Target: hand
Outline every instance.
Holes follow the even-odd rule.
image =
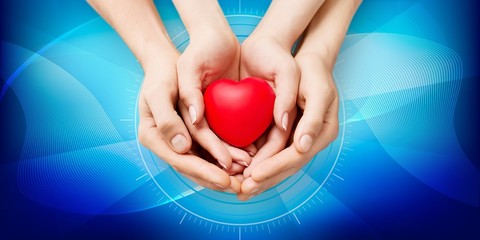
[[[178,92],[177,69],[178,53],[170,40],[153,1],[124,1],[120,4],[113,0],[89,0],[90,5],[116,30],[132,51],[144,69],[145,76],[139,100],[140,121],[139,130],[139,140],[147,147],[177,170],[201,185],[214,189],[230,189],[237,193],[241,185],[236,178],[232,177],[214,165],[194,155],[192,140],[185,125],[175,110],[178,100]],[[181,74],[186,73],[186,83],[179,86],[188,86],[190,76],[201,75],[201,80],[213,79],[222,75],[229,76],[226,66],[231,66],[233,75],[238,77],[238,43],[234,42],[236,50],[220,49],[220,52],[202,51],[205,44],[216,44],[231,49],[228,44],[224,44],[222,35],[212,35],[204,29],[207,25],[221,33],[230,33],[230,39],[233,35],[228,29],[228,24],[223,15],[221,9],[216,1],[187,1],[179,0],[174,3],[182,9],[181,14],[185,24],[189,30],[193,42],[186,53],[191,55],[193,64],[189,65],[189,57],[184,57],[185,61],[179,61],[179,69]],[[231,157],[227,156],[230,148],[218,143],[218,139],[208,129],[198,128],[198,132],[193,132],[193,137],[199,139],[203,144],[210,139],[215,140],[209,150],[216,155],[216,159],[223,159],[227,166],[233,165],[228,171],[240,171],[245,166],[237,167],[238,163],[231,164]],[[248,165],[250,158],[247,153],[230,149],[230,155],[235,159],[243,159],[244,165]],[[193,119],[200,123],[203,111],[195,113]],[[233,53],[236,57],[220,57],[208,62],[211,56],[224,56]],[[196,33],[216,38],[203,41],[195,41],[203,36]],[[197,97],[197,102],[203,105],[203,99]],[[196,79],[192,79],[192,83],[197,84]],[[205,61],[206,65],[198,64]],[[189,93],[187,88],[183,93]],[[187,95],[184,99],[190,99]]]
[[[338,107],[339,101],[336,89],[332,77],[332,70],[329,64],[320,55],[307,53],[297,55],[295,58],[299,66],[301,73],[299,92],[297,103],[303,114],[294,132],[294,143],[279,153],[255,165],[252,164],[247,170],[251,170],[251,177],[246,178],[243,182],[241,188],[241,193],[237,196],[241,200],[246,200],[264,191],[277,184],[298,171],[320,151],[333,141],[336,137],[338,132]]]
[[[275,123],[268,132],[257,141],[257,147],[259,150],[252,161],[252,164],[244,172],[244,178],[250,177],[250,171],[257,164],[284,149],[290,133],[292,125],[296,115],[296,101],[298,88],[299,72],[297,65],[291,53],[289,48],[281,45],[273,38],[268,36],[264,36],[261,34],[253,34],[242,44],[241,61],[241,74],[242,78],[250,76],[259,77],[267,80],[274,90],[276,95],[273,115]]]
[[[191,32],[191,43],[180,57],[178,61],[177,68],[179,79],[179,83],[180,97],[179,108],[192,137],[217,160],[221,167],[232,174],[241,171],[250,164],[251,158],[247,152],[229,145],[220,140],[211,130],[203,116],[204,115],[203,90],[213,81],[221,78],[238,79],[239,46],[238,42],[233,34],[215,31],[209,33],[205,30],[200,33]],[[249,147],[250,152],[257,150],[252,147]]]
[[[176,64],[178,57],[178,53],[167,54],[165,49],[163,56],[153,62],[144,63],[145,76],[139,98],[139,113],[140,117],[139,130],[139,141],[176,170],[202,186],[217,190],[238,192],[240,188],[240,183],[237,178],[232,177],[213,164],[195,155],[190,150],[192,143],[190,136],[183,121],[178,115],[175,109],[178,98],[178,94]]]
[[[301,76],[297,103],[304,112],[296,128],[294,135],[294,143],[279,153],[255,165],[257,157],[244,172],[251,172],[251,176],[242,182],[241,192],[238,196],[240,200],[245,200],[273,186],[289,176],[295,173],[319,151],[325,147],[336,138],[338,131],[338,108],[339,100],[332,77],[333,66],[352,18],[360,4],[362,0],[354,0],[350,1],[326,1],[318,10],[308,6],[307,9],[314,9],[315,14],[304,33],[304,38],[295,59],[300,68]],[[298,30],[304,24],[289,24],[300,16],[308,16],[304,12],[293,19],[289,19],[280,27],[292,26]],[[286,18],[272,18],[271,24],[276,25],[278,19],[282,20]],[[279,28],[270,32],[275,35],[282,32]],[[289,34],[277,39],[288,39]],[[283,12],[290,8],[295,6],[286,6]],[[286,2],[279,0],[278,4]]]

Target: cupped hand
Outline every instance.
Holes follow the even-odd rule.
[[[241,192],[237,197],[241,200],[246,200],[274,186],[295,173],[299,170],[316,155],[320,151],[330,144],[337,136],[339,126],[338,119],[338,112],[339,100],[335,85],[332,76],[332,69],[328,63],[319,55],[315,54],[306,53],[297,55],[295,59],[301,71],[301,77],[297,102],[298,106],[303,112],[294,133],[293,142],[290,146],[273,156],[247,168],[251,175],[242,181]]]
[[[159,59],[144,65],[145,76],[139,98],[139,116],[140,120],[138,130],[138,137],[140,142],[177,171],[181,173],[195,182],[205,187],[221,191],[226,191],[239,192],[240,187],[240,183],[238,179],[230,176],[224,171],[215,165],[197,156],[191,151],[192,141],[188,131],[183,121],[177,113],[175,108],[178,100],[178,89],[176,65],[178,54],[175,53],[171,54],[165,54]]]
[[[238,80],[240,47],[238,41],[231,31],[223,31],[207,28],[190,32],[190,44],[178,60],[177,67],[180,97],[179,108],[186,125],[193,139],[197,142],[215,158],[223,169],[230,173],[242,171],[239,168],[249,166],[251,158],[247,152],[228,145],[219,139],[210,128],[204,117],[204,105],[202,91],[212,82],[218,79],[227,78],[234,80]]]
[[[259,149],[253,160],[251,165],[244,172],[244,178],[250,177],[250,171],[256,165],[284,149],[290,135],[292,125],[296,115],[296,101],[300,74],[298,67],[291,53],[291,49],[282,45],[272,37],[262,35],[253,33],[250,37],[246,39],[242,45],[240,69],[240,75],[242,79],[249,76],[259,77],[265,79],[275,91],[276,96],[273,115],[275,124],[256,142]]]

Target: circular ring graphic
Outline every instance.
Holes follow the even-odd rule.
[[[209,222],[231,226],[244,226],[262,224],[281,218],[295,211],[306,203],[320,191],[331,175],[336,166],[342,148],[345,131],[345,127],[341,124],[339,137],[325,149],[317,154],[311,161],[298,172],[272,188],[246,202],[242,202],[237,199],[235,194],[220,192],[204,188],[193,182],[175,171],[167,164],[138,143],[140,154],[146,169],[157,186],[171,202],[191,215]],[[260,20],[260,16],[238,15],[227,15],[228,20],[239,41],[243,41],[253,30]],[[185,30],[171,38],[175,45],[182,51],[186,46],[189,40]],[[339,122],[343,122],[345,117],[343,102],[341,100]],[[136,116],[135,125],[139,122]]]

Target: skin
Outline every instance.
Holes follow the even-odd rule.
[[[294,174],[299,170],[319,152],[336,138],[338,131],[338,110],[339,100],[332,74],[335,61],[351,20],[361,1],[348,1],[326,0],[314,17],[306,31],[304,39],[295,57],[295,61],[301,75],[298,88],[297,105],[303,113],[293,134],[293,143],[279,153],[265,159],[256,159],[262,150],[261,148],[250,166],[245,171],[244,177],[241,188],[241,193],[237,195],[240,200],[246,200],[274,186],[286,178]]]
[[[178,60],[177,66],[180,100],[180,111],[192,137],[217,160],[222,167],[228,171],[232,168],[232,157],[237,158],[238,162],[250,163],[251,159],[247,152],[230,147],[218,138],[209,127],[204,117],[203,91],[209,84],[218,79],[225,78],[238,80],[238,69],[240,53],[240,46],[229,26],[216,0],[195,1],[175,0],[173,2],[179,13],[190,37],[190,44]]]
[[[190,36],[191,43],[180,57],[177,64],[180,97],[179,108],[183,119],[193,139],[200,144],[202,148],[210,153],[206,156],[218,160],[218,165],[232,176],[243,172],[251,161],[251,156],[257,152],[257,148],[253,144],[241,150],[228,144],[218,138],[209,127],[204,117],[204,106],[202,93],[209,84],[218,79],[226,78],[238,81],[239,75],[240,46],[234,34],[230,28],[217,1],[213,0],[197,1],[173,0],[175,5]]]
[[[140,142],[169,164],[176,170],[201,185],[212,189],[237,193],[240,200],[246,200],[268,189],[299,170],[317,153],[335,139],[338,131],[338,97],[332,75],[334,64],[350,22],[361,1],[309,0],[297,5],[294,1],[274,0],[259,25],[241,47],[229,27],[217,2],[213,0],[197,1],[173,0],[192,41],[181,56],[171,42],[155,7],[151,0],[88,0],[90,4],[113,26],[130,48],[144,69],[145,77],[140,94],[139,105],[140,116],[139,131]],[[265,78],[275,91],[274,123],[269,131],[254,144],[242,150],[222,142],[210,129],[203,116],[204,109],[202,91],[213,81],[220,78],[240,79],[249,76],[255,76]],[[304,38],[295,57],[290,53],[294,42],[305,31]],[[293,133],[293,143],[286,147],[296,119],[298,123]]]
[[[250,176],[250,170],[255,165],[281,151],[285,146],[292,130],[292,123],[296,116],[296,102],[300,77],[300,70],[291,53],[292,46],[305,29],[317,11],[323,3],[323,1],[313,0],[308,0],[299,4],[295,1],[289,1],[273,0],[264,17],[251,35],[242,43],[240,74],[242,78],[250,76],[260,77],[267,80],[274,90],[276,95],[274,110],[274,125],[257,144],[259,150],[255,157],[250,168],[246,169],[243,175],[247,178]]]
[[[184,58],[180,55],[171,42],[153,2],[149,0],[89,0],[90,5],[116,30],[132,51],[140,63],[144,71],[145,75],[139,98],[139,113],[140,119],[138,133],[139,141],[176,170],[202,186],[221,191],[240,192],[240,181],[217,166],[226,164],[225,168],[238,167],[238,163],[232,164],[232,158],[248,164],[251,159],[247,153],[238,149],[233,150],[219,141],[201,118],[197,117],[198,128],[193,128],[191,119],[184,120],[178,114],[176,109],[179,98],[180,86],[189,85],[189,81],[182,85],[180,79],[189,78],[176,73],[178,71],[183,72],[184,68],[190,67],[196,71],[200,68],[205,70],[202,74],[209,74],[218,71],[218,77],[228,73],[224,70],[214,70],[216,61],[208,68],[203,68],[201,63],[208,55],[217,53],[202,52],[195,54],[210,39],[203,39],[192,36],[192,42]],[[199,142],[210,141],[215,144],[209,145],[203,144],[210,151],[217,162],[205,160],[199,157],[199,152],[192,148],[192,137]],[[184,113],[182,104],[179,104],[180,111]],[[213,9],[208,3],[203,6]],[[218,3],[209,0],[210,5]],[[195,59],[190,62],[182,59]],[[225,39],[219,37],[219,42]],[[197,54],[196,58],[190,57]],[[191,136],[189,130],[193,131]]]

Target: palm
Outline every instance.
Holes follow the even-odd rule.
[[[212,82],[220,78],[229,78],[234,80],[238,80],[239,51],[239,47],[238,43],[227,43],[227,40],[213,36],[207,35],[203,39],[196,41],[193,38],[190,44],[179,59],[178,64],[179,74],[183,74],[179,71],[184,71],[189,72],[201,81],[202,90]]]

